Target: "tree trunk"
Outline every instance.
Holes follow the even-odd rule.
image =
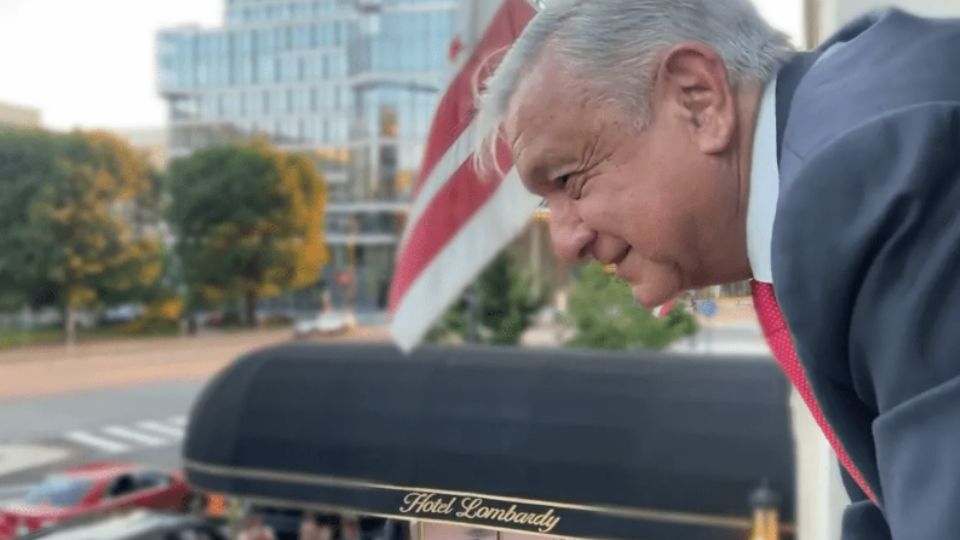
[[[66,346],[71,346],[75,344],[76,338],[76,322],[75,311],[68,305],[64,307],[63,319],[65,342]]]
[[[256,311],[257,299],[258,301],[257,295],[255,291],[248,291],[245,296],[245,322],[248,326],[253,327],[257,326]]]

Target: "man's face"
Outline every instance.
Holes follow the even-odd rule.
[[[654,114],[643,131],[635,128],[634,118],[612,105],[591,100],[588,91],[547,53],[522,82],[511,103],[504,132],[525,187],[546,199],[550,212],[551,241],[559,258],[571,263],[592,257],[604,264],[615,264],[617,275],[632,285],[635,299],[649,308],[667,301],[682,290],[709,285],[717,278],[711,271],[712,251],[722,247],[723,234],[736,226],[737,182],[714,152],[707,152],[681,101],[675,108],[667,91],[663,103],[653,102]]]

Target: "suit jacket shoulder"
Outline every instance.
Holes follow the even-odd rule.
[[[860,117],[848,112],[852,125],[836,124],[834,135],[818,134],[803,140],[803,156],[785,145],[781,165],[789,163],[789,172],[783,179],[773,238],[773,270],[777,294],[820,406],[849,454],[880,497],[894,538],[948,538],[960,531],[960,515],[951,509],[960,501],[960,433],[956,429],[960,413],[960,202],[960,99],[921,99],[923,92],[913,92],[914,98],[875,98],[875,102],[891,108]],[[931,477],[930,463],[938,468]],[[850,105],[863,113],[867,108]]]
[[[820,53],[826,52],[800,81],[792,97],[782,138],[781,175],[785,182],[791,180],[804,160],[846,133],[893,111],[926,103],[960,101],[960,19],[930,19],[917,17],[896,9],[887,9],[870,15],[852,23],[820,47]]]

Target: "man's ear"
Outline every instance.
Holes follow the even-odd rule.
[[[724,152],[732,142],[736,126],[736,106],[734,93],[729,84],[725,62],[711,47],[695,42],[686,42],[674,46],[665,53],[658,67],[654,91],[658,102],[655,107],[680,117],[695,144],[705,153],[713,154]]]

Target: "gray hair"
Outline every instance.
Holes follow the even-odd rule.
[[[731,84],[754,81],[765,82],[791,57],[794,49],[786,35],[770,26],[759,14],[750,0],[548,0],[543,8],[527,26],[486,83],[486,89],[478,96],[477,133],[481,138],[475,153],[476,166],[482,171],[497,168],[496,146],[501,136],[500,129],[523,74],[529,72],[549,44],[563,66],[589,89],[590,98],[620,106],[635,116],[637,130],[645,127],[650,115],[649,98],[654,70],[663,51],[679,42],[694,41],[710,46],[723,59]]]

